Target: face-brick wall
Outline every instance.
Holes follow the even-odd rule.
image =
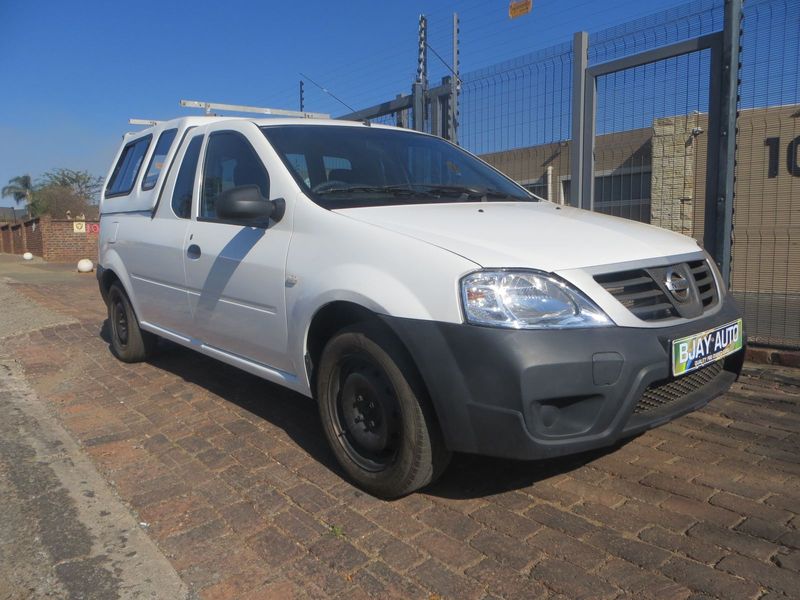
[[[25,243],[24,230],[22,224],[11,225],[11,235],[13,248],[12,252],[15,254],[23,254],[25,251]]]
[[[71,262],[86,258],[96,261],[98,252],[97,248],[99,225],[99,221],[85,221],[85,232],[76,232],[74,226],[75,222],[70,220],[42,219],[43,257],[46,261],[55,262]]]
[[[9,223],[4,225],[0,226],[0,251],[7,253],[12,253],[12,241]]]
[[[96,261],[99,232],[99,221],[81,221],[77,231],[75,225],[76,221],[56,219],[46,216],[18,224],[11,224],[0,227],[1,251],[7,253],[21,254],[28,251],[50,262],[71,262],[86,258]]]
[[[42,229],[39,218],[24,222],[25,236],[27,250],[36,256],[43,257],[43,244]]]

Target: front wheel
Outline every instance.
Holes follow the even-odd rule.
[[[108,294],[108,315],[110,327],[111,347],[113,353],[116,357],[124,362],[132,363],[146,360],[151,354],[156,344],[157,336],[141,330],[135,312],[125,291],[119,283],[113,283],[110,288]]]
[[[317,379],[317,397],[324,431],[335,456],[346,472],[360,487],[379,497],[394,498],[408,494],[434,481],[443,472],[451,455],[445,448],[439,429],[417,372],[399,343],[377,326],[370,324],[359,324],[341,331],[329,341],[322,353]]]

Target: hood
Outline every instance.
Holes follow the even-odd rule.
[[[589,211],[542,202],[471,202],[465,203],[431,204],[349,208],[334,211],[348,217],[421,240],[462,256],[484,267],[516,267],[533,268],[551,272],[696,252],[699,248],[693,239],[661,228]]]

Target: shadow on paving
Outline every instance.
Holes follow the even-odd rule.
[[[236,405],[282,429],[315,460],[342,478],[346,477],[327,445],[319,419],[316,403],[311,399],[219,361],[174,343],[161,339],[156,354],[147,362],[152,365],[204,389],[226,401]],[[534,461],[522,461],[463,454],[456,454],[447,470],[439,481],[424,490],[426,494],[447,499],[473,499],[530,487],[539,481],[576,470],[605,455],[616,451],[631,440],[627,439],[611,447],[570,456]],[[99,335],[110,346],[109,325],[106,319]]]

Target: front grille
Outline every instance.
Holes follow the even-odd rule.
[[[678,313],[664,291],[644,269],[637,269],[628,271],[596,275],[594,279],[635,315],[639,318],[646,321],[655,321],[677,317]]]
[[[657,321],[673,319],[678,317],[696,318],[717,304],[719,300],[712,269],[705,259],[663,267],[654,267],[594,275],[595,280],[638,318],[645,321]],[[666,288],[665,276],[668,272],[677,273],[682,277],[691,279],[688,300],[679,301]]]
[[[705,309],[709,308],[717,303],[717,289],[715,284],[712,270],[705,260],[690,261],[688,265],[695,280],[700,299]]]
[[[656,382],[648,387],[634,409],[634,414],[647,412],[681,400],[688,395],[714,380],[722,371],[724,361],[720,360],[710,365],[676,379],[669,379]]]

